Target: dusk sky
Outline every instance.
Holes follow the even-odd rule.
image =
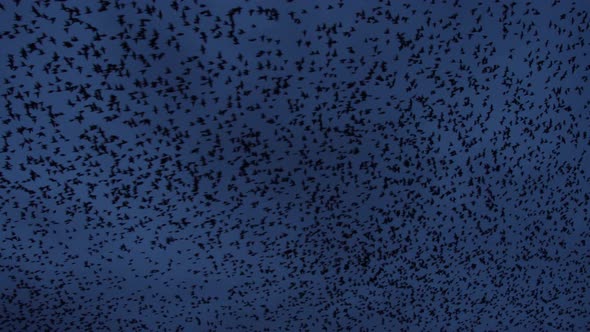
[[[0,1],[1,120],[0,130],[0,331],[590,331],[589,239],[590,171],[589,55],[590,1],[130,1],[15,1]]]

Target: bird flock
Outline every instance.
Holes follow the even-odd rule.
[[[590,155],[590,102],[587,79],[590,74],[590,1],[405,1],[198,1],[114,0],[84,1],[14,0],[0,2],[0,138],[0,331],[588,331],[590,327]]]

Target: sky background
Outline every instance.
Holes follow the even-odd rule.
[[[1,107],[0,120],[0,330],[13,331],[264,331],[432,331],[436,330],[583,331],[590,329],[589,256],[589,110],[588,3],[583,1],[484,2],[452,1],[118,1],[5,1],[0,8]]]

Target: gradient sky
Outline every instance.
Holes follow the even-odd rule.
[[[432,331],[436,330],[579,331],[590,329],[589,256],[588,104],[588,1],[485,2],[451,1],[315,1],[106,1],[108,6],[82,1],[4,2],[0,11],[0,57],[3,61],[0,160],[0,331],[74,330],[113,331],[304,331]],[[240,6],[232,24],[227,13]]]

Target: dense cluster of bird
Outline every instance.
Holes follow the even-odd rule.
[[[537,330],[580,331],[590,329],[589,248],[590,165],[589,58],[590,3],[583,1],[301,1],[194,1],[119,0],[83,1],[13,0],[0,3],[1,112],[0,117],[0,331],[258,331]]]

